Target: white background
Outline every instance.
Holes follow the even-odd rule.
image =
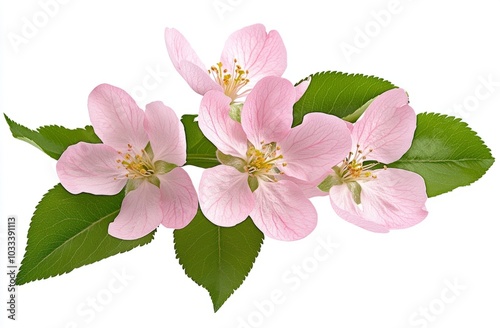
[[[11,137],[6,122],[0,122],[1,144],[1,229],[2,233],[0,302],[2,326],[13,327],[306,327],[385,328],[408,327],[499,327],[500,268],[497,264],[500,250],[497,186],[500,173],[496,164],[479,182],[427,201],[429,217],[414,228],[383,234],[374,234],[347,223],[333,214],[327,198],[313,199],[319,211],[319,225],[313,234],[301,241],[290,243],[267,239],[253,269],[244,283],[215,315],[208,293],[185,276],[175,257],[171,231],[161,227],[151,244],[54,278],[18,287],[18,314],[16,323],[6,319],[5,231],[8,214],[18,216],[18,261],[22,260],[31,216],[43,194],[58,182],[55,172],[55,161],[33,147]],[[195,113],[201,97],[191,91],[172,67],[164,43],[164,27],[175,27],[184,33],[207,66],[217,62],[225,39],[234,30],[258,22],[280,32],[288,51],[288,68],[283,76],[294,82],[316,71],[332,70],[373,75],[385,78],[408,91],[416,112],[433,111],[463,117],[499,157],[500,56],[498,11],[493,1],[479,0],[467,5],[453,1],[368,0],[347,2],[311,0],[299,2],[254,0],[140,1],[67,1],[47,16],[41,5],[49,0],[1,1],[0,18],[1,66],[0,109],[13,119],[31,128],[47,124],[57,124],[72,128],[89,124],[86,103],[89,92],[100,83],[111,83],[135,94],[141,106],[158,99],[175,109],[178,114]],[[330,240],[340,246],[330,254],[320,249],[322,241]],[[341,44],[357,46],[357,52],[347,57],[341,49]],[[29,34],[25,25],[34,20],[40,26]],[[88,305],[92,298],[100,299],[99,312]],[[198,182],[201,169],[189,168],[194,180]],[[376,13],[390,10],[391,14],[376,22]],[[294,266],[309,272],[301,277],[291,271]],[[124,273],[130,278],[123,283],[117,282],[114,277]],[[417,311],[430,307],[429,317],[425,320]],[[277,304],[270,305],[271,295],[282,294]],[[489,79],[494,83],[488,91],[481,81]],[[15,47],[11,38],[24,38],[23,43]],[[223,12],[215,10],[216,4],[230,6]],[[459,290],[451,290],[449,284],[460,284]],[[364,29],[370,36],[363,40],[360,34]],[[456,106],[467,106],[467,111],[457,111]],[[314,255],[322,251],[320,262]]]

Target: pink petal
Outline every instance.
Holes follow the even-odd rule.
[[[309,198],[321,196],[326,196],[329,194],[328,193],[320,190],[317,186],[326,178],[328,174],[325,174],[325,175],[318,179],[314,181],[310,182],[298,179],[290,176],[284,175],[280,175],[279,178],[281,180],[287,180],[292,182],[297,185],[307,198]]]
[[[242,109],[241,116],[242,127],[251,143],[256,146],[263,142],[267,143],[280,141],[287,136],[291,129],[293,118],[292,114],[296,96],[295,90],[292,84],[288,80],[277,77],[265,77],[257,83],[254,89],[250,92]]]
[[[127,240],[132,240],[140,238],[148,234],[158,227],[162,220],[163,216],[160,204],[160,189],[147,181],[143,181],[138,188],[128,193],[125,197],[122,203],[120,212],[113,222],[108,226],[108,233],[117,238]]]
[[[274,183],[260,181],[259,186],[254,192],[256,201],[255,209],[249,214],[256,225],[265,235],[275,239],[291,241],[301,239],[310,234],[316,226],[317,222],[317,212],[312,204],[301,191],[299,187],[292,182],[286,180],[282,180]]]
[[[181,61],[179,65],[180,69],[179,72],[180,74],[190,86],[194,91],[201,95],[205,94],[211,90],[223,91],[222,87],[212,79],[207,70],[199,68],[198,66],[190,62],[186,61]]]
[[[179,63],[183,61],[188,61],[202,69],[206,72],[206,68],[207,69],[187,40],[179,31],[173,28],[165,28],[165,40],[167,48],[168,53],[173,64],[176,69],[180,73],[180,69]]]
[[[231,166],[220,165],[204,171],[201,178],[199,190],[199,198],[201,210],[210,221],[217,225],[226,227],[235,225],[246,219],[255,205],[255,200],[248,184],[248,174],[240,172]]]
[[[355,124],[352,132],[353,140],[353,152],[358,143],[365,152],[367,159],[373,159],[385,163],[391,163],[399,159],[408,150],[411,145],[416,125],[416,115],[414,111],[408,104],[408,97],[403,89],[392,89],[377,97],[369,106],[364,114]],[[368,153],[370,149],[374,150],[370,153]]]
[[[303,123],[293,128],[285,140],[279,143],[283,157],[283,161],[288,164],[280,168],[285,174],[299,179],[311,181],[316,180],[330,172],[332,167],[336,165],[343,160],[351,148],[351,135],[343,120],[331,115],[320,113],[311,113],[304,116]]]
[[[367,230],[380,233],[389,232],[389,229],[383,225],[372,221],[365,218],[362,208],[356,204],[351,193],[346,184],[336,185],[331,188],[329,192],[331,204],[335,212],[343,219],[349,222]]]
[[[170,58],[175,68],[191,87],[196,92],[203,95],[210,90],[223,90],[215,81],[213,81],[208,73],[208,67],[205,66],[200,59],[189,43],[181,33],[175,29],[171,28],[166,28],[165,33],[165,41]]]
[[[184,227],[189,224],[196,214],[198,207],[198,200],[196,192],[192,182],[189,176],[183,168],[176,168],[166,174],[159,175],[160,183],[160,202],[163,214],[163,219],[162,224],[169,228],[179,229]]]
[[[361,200],[366,218],[381,223],[389,229],[400,229],[412,226],[420,222],[426,217],[428,213],[425,207],[425,203],[427,199],[425,183],[422,177],[414,172],[398,169],[389,168],[385,170],[376,170],[372,173],[377,174],[377,178],[372,181],[362,184]]]
[[[410,227],[422,221],[427,215],[425,204],[427,198],[423,179],[416,173],[398,169],[389,169],[385,170],[377,170],[373,171],[377,178],[367,182],[361,182],[361,205],[355,204],[351,193],[345,184],[338,186],[333,186],[330,190],[330,196],[333,208],[339,216],[350,222],[368,230],[376,232],[387,232],[391,229],[398,229]]]
[[[120,164],[116,161],[122,159],[112,147],[102,144],[92,144],[81,142],[75,145],[69,146],[59,159],[56,166],[57,173],[61,182],[65,189],[74,194],[85,192],[100,195],[114,195],[121,191],[127,182],[125,175],[128,171]]]
[[[253,85],[265,76],[281,76],[285,70],[287,65],[287,58],[286,49],[279,33],[273,30],[266,34],[265,27],[261,24],[255,24],[236,31],[227,40],[221,55],[221,61],[225,68],[233,67],[235,58],[244,70],[249,70],[248,77],[250,80],[250,85]]]
[[[307,90],[309,86],[311,81],[310,80],[311,78],[308,79],[303,81],[299,84],[300,85],[295,86],[296,97],[295,102],[297,102],[304,94]]]
[[[132,98],[122,89],[106,84],[101,84],[94,89],[89,95],[88,104],[90,119],[96,133],[104,143],[120,151],[126,151],[129,143],[137,151],[145,147],[148,141],[148,137],[144,129],[144,112],[140,109]]]
[[[200,107],[198,120],[200,129],[207,138],[222,152],[226,154],[238,157],[245,157],[247,149],[247,139],[240,123],[233,120],[229,115],[231,98],[218,91],[209,91],[203,98]]]
[[[158,101],[147,105],[145,113],[146,117],[145,122],[145,129],[148,135],[154,155],[154,161],[161,160],[181,166],[186,162],[186,144],[184,128],[182,124],[172,109],[166,106],[162,102]]]

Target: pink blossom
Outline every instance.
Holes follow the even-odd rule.
[[[305,237],[316,227],[317,215],[315,208],[295,181],[313,181],[327,174],[333,165],[339,163],[350,149],[351,143],[348,129],[343,121],[333,116],[321,113],[313,113],[305,115],[302,124],[292,128],[292,111],[298,92],[289,81],[278,77],[265,77],[257,83],[248,96],[241,110],[241,123],[228,116],[231,99],[219,91],[209,91],[203,98],[199,115],[199,125],[205,136],[215,144],[218,149],[218,160],[223,164],[204,171],[202,175],[199,189],[201,209],[209,220],[220,226],[234,226],[250,216],[258,228],[267,236],[282,240],[295,240]]]
[[[212,66],[205,66],[184,36],[174,28],[167,28],[165,32],[165,38],[167,49],[173,65],[194,91],[202,95],[211,90],[219,90],[234,101],[245,97],[258,80],[266,76],[281,76],[286,68],[287,62],[286,49],[278,32],[273,30],[268,33],[263,25],[255,24],[241,29],[231,34],[225,44],[219,61]]]
[[[425,204],[427,199],[425,183],[421,176],[413,172],[394,168],[372,169],[380,163],[389,164],[398,160],[411,146],[416,125],[416,116],[414,111],[408,104],[408,98],[403,89],[392,89],[377,97],[369,106],[364,114],[354,125],[350,125],[353,147],[343,162],[334,168],[332,173],[319,187],[324,190],[330,188],[329,193],[332,206],[338,215],[347,221],[374,232],[387,232],[391,229],[399,229],[412,226],[423,220],[427,215]]]
[[[88,104],[90,119],[96,133],[104,144],[91,144],[83,142],[68,147],[57,163],[57,172],[63,186],[73,194],[84,192],[100,195],[115,195],[126,186],[126,193],[119,214],[109,226],[108,233],[117,238],[129,240],[143,237],[158,227],[160,223],[169,228],[182,228],[192,220],[197,210],[197,196],[191,179],[181,167],[186,161],[186,144],[184,130],[174,111],[160,102],[154,102],[147,105],[145,111],[141,110],[130,96],[123,90],[110,85],[103,84],[96,87],[89,96]]]

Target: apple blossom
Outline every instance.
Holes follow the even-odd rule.
[[[230,117],[229,110],[231,99],[219,91],[209,91],[202,99],[199,116],[199,127],[205,135],[218,149],[218,160],[223,164],[204,171],[201,178],[199,192],[201,210],[210,221],[221,226],[234,226],[250,216],[258,228],[267,236],[282,240],[296,240],[306,236],[316,227],[317,215],[315,208],[294,180],[313,181],[327,174],[331,167],[341,161],[350,148],[351,144],[348,128],[342,120],[336,117],[322,113],[311,113],[304,116],[303,123],[292,128],[293,106],[297,98],[297,91],[290,82],[279,77],[265,77],[257,83],[248,96],[241,110],[241,123]]]
[[[333,172],[318,186],[321,190],[328,191],[333,209],[342,218],[365,229],[376,232],[387,232],[391,229],[399,229],[412,226],[423,220],[427,215],[425,204],[427,199],[425,183],[421,176],[413,172],[394,168],[375,169],[380,163],[389,164],[401,158],[411,145],[416,125],[416,116],[414,111],[408,104],[408,97],[403,89],[392,89],[375,98],[361,118],[354,125],[350,125],[353,146],[343,162],[333,168]]]
[[[219,90],[236,102],[247,95],[258,80],[266,76],[281,76],[286,68],[287,62],[286,49],[278,32],[273,30],[268,33],[262,24],[256,24],[241,29],[231,34],[225,44],[219,61],[211,66],[205,66],[184,36],[174,28],[166,28],[165,33],[165,39],[168,53],[175,68],[195,92],[203,95],[210,90]]]
[[[74,194],[84,192],[100,195],[115,195],[126,186],[126,194],[117,217],[109,226],[108,234],[121,239],[137,239],[151,232],[161,224],[171,228],[181,228],[187,225],[195,215],[197,210],[197,196],[190,178],[181,166],[186,162],[186,144],[183,126],[171,109],[160,102],[154,102],[147,105],[145,111],[141,110],[130,96],[123,90],[107,84],[103,84],[96,87],[89,96],[88,105],[90,118],[96,134],[104,144],[93,144],[82,142],[68,147],[57,162],[57,173],[65,189]]]

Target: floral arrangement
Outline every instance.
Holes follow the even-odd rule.
[[[167,27],[165,34],[167,51],[176,70],[195,92],[203,96],[197,113],[178,118],[174,110],[159,101],[148,104],[143,111],[123,89],[106,84],[99,85],[89,94],[88,107],[91,125],[76,130],[53,125],[31,130],[4,116],[14,137],[29,142],[57,161],[56,170],[61,182],[43,196],[32,218],[26,250],[17,278],[18,285],[55,276],[151,242],[156,230],[162,226],[173,229],[176,254],[187,275],[209,291],[216,312],[250,272],[265,237],[285,241],[293,241],[307,237],[316,227],[318,216],[310,197],[328,196],[333,210],[339,217],[364,229],[379,233],[411,227],[427,218],[426,199],[475,182],[495,163],[490,151],[477,134],[459,119],[435,113],[415,114],[406,91],[385,80],[371,76],[328,71],[313,74],[294,84],[282,77],[287,65],[286,50],[278,31],[268,31],[258,23],[230,34],[217,63],[206,67],[180,31]],[[199,186],[194,186],[183,165],[193,165],[204,169]]]

